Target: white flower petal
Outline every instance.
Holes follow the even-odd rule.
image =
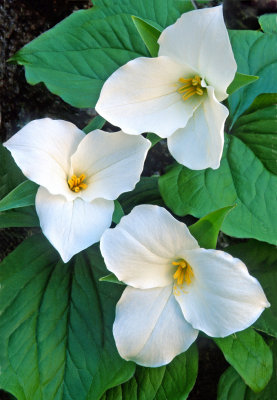
[[[108,200],[114,200],[122,193],[133,189],[139,180],[143,167],[147,152],[151,145],[150,141],[141,136],[134,137],[126,134],[120,131],[118,132],[110,133],[99,130],[95,130],[87,135],[81,142],[71,160],[72,171],[79,177],[83,172],[86,176],[85,182],[88,187],[77,194],[86,201],[90,201],[97,198],[104,198]]]
[[[96,107],[96,111],[114,125],[119,127],[125,132],[129,134],[139,134],[145,132],[153,132],[164,138],[169,136],[177,129],[185,126],[193,112],[201,102],[200,96],[193,96],[188,101],[183,101],[181,96],[176,90],[181,86],[178,83],[179,78],[189,75],[190,77],[196,72],[184,64],[182,65],[167,57],[149,58],[142,57],[132,60],[113,73],[105,83],[103,87]]]
[[[172,285],[162,288],[143,290],[127,287],[117,305],[116,310],[116,316],[113,328],[113,332],[117,348],[121,356],[125,359],[134,361],[138,364],[145,366],[156,367],[169,363],[175,356],[187,350],[192,343],[197,339],[198,331],[193,329],[185,320],[178,304],[172,294]]]
[[[193,249],[198,248],[198,243],[191,235],[187,227],[182,223],[178,221],[167,211],[161,207],[150,205],[141,205],[134,208],[128,216],[122,218],[116,228],[107,230],[101,238],[100,247],[103,256],[107,267],[112,272],[122,281],[137,288],[145,288],[162,287],[172,283],[174,271],[172,264],[185,249]]]
[[[113,201],[99,199],[89,203],[78,198],[73,201],[68,201],[62,196],[50,194],[45,188],[39,187],[36,197],[36,209],[40,222],[41,227],[44,234],[59,253],[64,262],[69,261],[72,256],[100,240],[102,234],[111,224],[114,207]]]
[[[197,70],[200,76],[205,79],[207,83],[215,88],[215,93],[218,100],[221,101],[227,97],[226,90],[234,78],[237,67],[233,54],[228,34],[223,17],[222,6],[208,8],[193,11],[185,13],[178,19],[176,23],[170,26],[163,31],[158,41],[160,45],[159,56],[169,56],[180,62],[184,62]]]
[[[73,124],[69,122],[60,120],[52,120],[46,117],[45,119],[35,120],[29,123],[3,145],[10,150],[15,161],[26,177],[40,185],[44,186],[51,194],[62,194],[69,199],[74,198],[74,193],[69,190],[67,181],[70,170],[70,157],[76,151],[77,147],[85,134]]]
[[[228,109],[217,101],[214,95],[213,88],[207,86],[208,95],[197,110],[193,114],[185,128],[179,129],[168,139],[168,148],[173,157],[180,163],[193,170],[199,170],[209,168],[217,169],[219,167],[224,145],[224,124],[228,114]]]
[[[224,252],[215,250],[198,249],[196,250],[187,251],[183,256],[193,269],[194,277],[192,283],[184,288],[176,298],[180,305],[186,320],[196,329],[201,330],[210,336],[217,337],[224,337],[238,331],[244,330],[256,321],[264,309],[269,305],[262,288],[257,280],[249,274],[245,264],[241,261]]]

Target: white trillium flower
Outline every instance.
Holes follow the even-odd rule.
[[[26,177],[40,185],[35,200],[35,204],[41,227],[44,234],[60,254],[64,262],[69,261],[73,255],[88,247],[99,240],[104,231],[111,225],[114,208],[114,201],[121,193],[132,190],[139,179],[150,143],[146,138],[140,137],[132,137],[122,132],[109,133],[99,130],[95,130],[86,135],[73,124],[67,121],[46,119],[36,120],[29,123],[3,145],[10,150],[15,161]]]
[[[247,328],[255,322],[265,308],[269,305],[262,288],[257,280],[249,274],[244,262],[222,251],[201,249],[196,240],[190,233],[186,225],[178,221],[164,208],[150,205],[142,205],[134,208],[128,216],[122,218],[116,228],[107,230],[103,235],[100,242],[100,248],[108,269],[128,285],[117,305],[113,333],[119,354],[125,359],[134,361],[143,366],[157,367],[168,363],[177,355],[185,351],[196,340],[198,329],[213,337],[224,337]]]
[[[132,135],[136,135],[146,132],[153,132],[163,138],[168,138],[168,148],[173,157],[180,163],[192,169],[198,170],[210,167],[214,169],[219,168],[224,142],[224,124],[228,114],[228,109],[219,102],[227,98],[226,90],[234,78],[237,68],[223,17],[222,6],[197,10],[183,14],[177,21],[162,32],[158,41],[160,46],[158,58],[136,58],[114,72],[104,84],[96,108],[97,112],[114,125],[119,127],[125,132]]]

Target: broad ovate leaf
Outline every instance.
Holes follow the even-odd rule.
[[[248,328],[247,330],[231,335],[225,338],[219,338],[213,339],[222,351],[226,359],[236,370],[247,384],[253,391],[258,392],[265,388],[271,378],[273,370],[273,359],[271,350],[262,337],[252,328]]]
[[[105,81],[116,69],[130,60],[143,55],[148,56],[149,54],[130,16],[135,15],[146,20],[153,21],[162,29],[171,24],[184,12],[193,8],[191,2],[176,2],[172,0],[154,0],[150,2],[131,0],[133,1],[109,0],[96,0],[93,7],[88,10],[82,10],[74,13],[56,26],[43,34],[25,46],[10,59],[25,67],[26,79],[32,85],[43,81],[51,92],[58,95],[65,101],[76,107],[93,107],[97,100],[102,86]]]
[[[246,30],[231,30],[229,33],[233,51],[238,67],[237,71],[242,74],[258,76],[258,80],[252,84],[245,87],[229,96],[228,100],[231,120],[234,123],[237,119],[251,104],[258,95],[264,93],[277,93],[277,83],[275,77],[277,73],[276,42],[276,33],[262,32]],[[275,26],[277,28],[277,23],[275,18]]]
[[[189,393],[193,387],[197,376],[198,368],[198,354],[197,347],[194,343],[186,352],[178,356],[168,365],[157,368],[148,368],[137,366],[135,374],[132,379],[121,385],[107,391],[101,400],[153,400],[184,400],[188,398]]]
[[[220,167],[214,171],[210,169],[196,171],[192,171],[180,165],[174,165],[159,181],[160,192],[167,206],[171,208],[177,215],[191,214],[197,217],[201,217],[217,209],[234,204],[238,205],[225,219],[222,226],[222,231],[232,236],[243,238],[253,238],[275,244],[277,235],[277,210],[276,203],[277,181],[276,170],[273,158],[276,151],[275,129],[276,122],[274,100],[275,95],[267,94],[257,98],[253,104],[237,121],[232,130],[233,135],[225,135],[225,144]]]
[[[0,306],[1,313],[0,330],[1,340],[0,361],[2,372],[0,376],[0,387],[14,395],[19,400],[33,399],[42,400],[62,400],[99,399],[106,390],[125,381],[131,377],[134,371],[134,364],[126,362],[120,358],[115,347],[112,332],[115,305],[122,291],[120,285],[109,285],[99,282],[99,278],[107,273],[97,247],[92,247],[85,253],[78,254],[69,264],[63,264],[56,253],[40,234],[26,240],[0,264],[1,285]]]

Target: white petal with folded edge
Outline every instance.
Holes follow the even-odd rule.
[[[108,200],[114,200],[122,193],[133,189],[139,180],[143,167],[147,152],[151,145],[150,141],[141,136],[133,136],[125,134],[121,131],[112,133],[105,132],[100,130],[95,130],[87,135],[79,145],[77,150],[71,159],[72,165],[72,172],[78,176],[84,172],[86,176],[85,182],[87,186],[86,190],[80,191],[78,195],[86,201],[90,201],[97,198],[104,198]]]
[[[227,97],[226,90],[234,78],[237,67],[232,50],[228,34],[223,17],[222,6],[208,8],[193,11],[185,13],[178,19],[176,23],[165,29],[160,36],[158,43],[160,44],[159,55],[172,57],[180,62],[184,62],[197,70],[201,76],[207,83],[215,88],[215,93],[218,100],[221,101]]]
[[[111,75],[104,85],[101,92],[100,97],[96,106],[96,111],[114,125],[119,127],[125,132],[129,134],[139,134],[145,132],[153,132],[164,138],[169,136],[177,129],[185,126],[193,111],[198,107],[201,102],[200,96],[195,96],[184,102],[181,96],[177,91],[179,86],[178,82],[179,78],[187,76],[193,76],[196,72],[185,65],[174,61],[167,57],[149,58],[145,58],[141,57],[133,60],[121,67]]]
[[[201,330],[210,336],[217,337],[224,337],[238,331],[246,329],[256,321],[264,309],[269,306],[268,302],[261,286],[257,280],[249,274],[245,265],[241,260],[237,259],[222,251],[214,250],[199,249],[195,250],[187,251],[183,256],[193,269],[194,275],[193,282],[184,289],[176,299],[180,305],[186,320],[196,329]]]
[[[130,214],[122,218],[116,228],[107,230],[103,235],[101,239],[100,246],[101,252],[105,260],[107,268],[111,271],[122,281],[134,287],[145,289],[156,287],[162,287],[172,283],[175,270],[172,264],[185,249],[194,249],[198,247],[198,243],[191,235],[187,227],[182,223],[173,218],[170,213],[161,207],[150,205],[139,205],[133,209]]]
[[[114,207],[114,202],[101,199],[88,203],[79,198],[72,201],[68,201],[62,196],[50,194],[45,188],[39,187],[36,197],[36,209],[40,222],[43,233],[60,254],[61,257],[65,263],[70,260],[72,256],[98,241],[103,233],[111,224]]]
[[[228,114],[228,109],[217,101],[214,95],[213,88],[207,86],[208,95],[200,106],[195,112],[189,121],[186,127],[178,130],[168,139],[168,148],[173,157],[181,164],[193,170],[199,170],[209,168],[215,169],[219,167],[224,145],[224,124]]]
[[[116,307],[116,316],[113,328],[113,332],[117,348],[121,357],[127,360],[131,360],[143,366],[156,367],[167,364],[177,355],[187,350],[192,343],[197,339],[198,331],[193,329],[185,320],[178,304],[172,294],[172,285],[167,287],[144,290],[127,287],[123,293]]]
[[[70,157],[76,151],[77,147],[85,134],[73,124],[69,122],[60,120],[52,120],[46,117],[45,119],[35,120],[29,123],[17,133],[8,140],[4,145],[10,150],[15,161],[26,177],[40,185],[44,186],[53,194],[62,194],[71,200],[75,197],[73,192],[69,190],[67,182],[70,169]]]

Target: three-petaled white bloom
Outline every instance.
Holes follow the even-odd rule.
[[[110,226],[114,209],[114,201],[121,193],[132,190],[139,179],[150,143],[144,137],[132,137],[121,132],[111,133],[95,130],[86,135],[73,124],[67,121],[46,119],[31,121],[16,134],[4,144],[11,152],[14,159],[26,177],[40,185],[35,200],[36,209],[42,230],[45,235],[60,254],[64,262],[68,262],[73,255],[88,247],[99,240],[104,231]]]
[[[195,340],[200,330],[213,337],[223,337],[244,329],[252,325],[269,304],[259,283],[254,277],[250,276],[243,262],[222,251],[202,249],[191,235],[186,225],[173,218],[170,213],[161,207],[149,205],[142,205],[134,208],[130,214],[122,219],[116,228],[107,230],[103,235],[100,242],[100,248],[108,269],[128,285],[117,305],[113,332],[118,351],[122,357],[142,365],[155,367],[168,363],[178,354],[185,351]]]
[[[222,7],[218,7],[196,10],[183,14],[177,21],[162,32],[158,41],[160,46],[158,58],[136,58],[114,72],[104,84],[96,108],[97,112],[113,124],[120,127],[126,133],[136,135],[145,132],[153,132],[163,138],[168,138],[168,148],[174,158],[180,163],[192,169],[218,168],[222,154],[224,142],[224,124],[228,114],[228,109],[219,102],[227,98],[226,90],[234,78],[236,70],[236,64],[223,18]]]

